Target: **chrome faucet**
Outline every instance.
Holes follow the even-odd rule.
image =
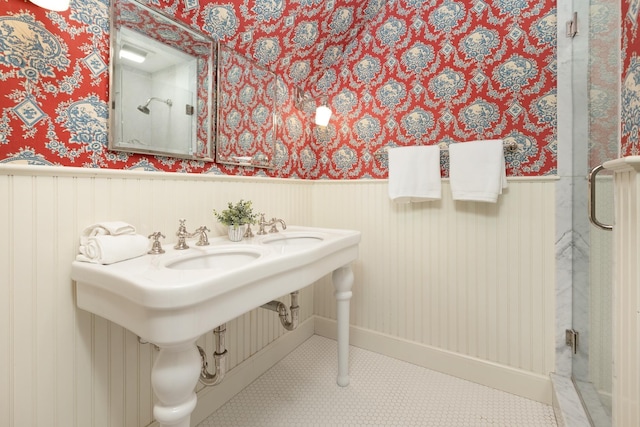
[[[165,238],[165,235],[158,231],[156,231],[149,235],[148,238],[153,240],[152,241],[152,248],[146,253],[151,254],[160,254],[165,253],[164,249],[162,247],[161,243],[159,239],[161,238]]]
[[[261,213],[260,218],[258,223],[259,227],[258,235],[263,235],[267,234],[264,227],[270,227],[268,233],[276,233],[280,230],[277,229],[277,223],[281,224],[283,230],[287,229],[286,228],[286,223],[282,219],[272,218],[268,223],[264,217],[265,213]]]
[[[186,239],[198,236],[199,238],[196,244],[198,246],[204,246],[209,245],[208,237],[206,233],[210,231],[206,226],[202,226],[197,229],[192,233],[188,232],[185,225],[185,219],[179,219],[180,223],[179,228],[176,234],[178,241],[174,247],[174,248],[179,250],[188,249],[189,247],[186,242]]]
[[[178,241],[174,247],[176,249],[181,250],[188,249],[189,247],[186,243],[186,238],[190,237],[190,234],[187,232],[185,224],[186,219],[181,219],[179,220],[180,224],[178,230],[176,233],[177,238],[178,236]]]

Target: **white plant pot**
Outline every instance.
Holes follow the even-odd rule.
[[[230,240],[234,242],[238,242],[242,240],[243,238],[244,232],[245,234],[246,225],[235,226],[231,225],[233,226],[228,226],[228,234],[229,240]]]

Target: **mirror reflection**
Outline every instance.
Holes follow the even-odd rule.
[[[273,168],[277,129],[276,122],[277,78],[274,73],[225,46],[220,44],[218,50],[217,122],[216,145],[216,162],[227,164],[269,168]]]
[[[134,0],[117,0],[112,3],[111,25],[112,29],[110,104],[110,149],[212,161],[212,122],[213,112],[212,91],[214,59],[214,42],[206,36]]]

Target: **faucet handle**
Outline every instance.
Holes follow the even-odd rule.
[[[265,230],[265,226],[268,225],[269,225],[265,220],[265,215],[264,213],[260,213],[259,215],[259,219],[258,223],[259,227],[259,231],[256,233],[259,235],[264,235],[268,233]]]
[[[208,238],[206,233],[210,231],[206,226],[202,226],[195,230],[194,234],[195,234],[199,235],[199,239],[197,243],[196,242],[196,246],[204,246],[209,245],[209,243]]]
[[[276,233],[280,231],[277,228],[278,221],[281,225],[283,230],[287,229],[286,228],[286,223],[281,219],[276,218],[274,217],[269,224],[271,227],[269,231],[269,233]]]
[[[154,240],[152,240],[152,245],[151,249],[146,253],[150,254],[160,254],[165,253],[164,249],[163,249],[159,240],[161,238],[165,238],[165,235],[164,236],[160,231],[154,232],[147,237]]]

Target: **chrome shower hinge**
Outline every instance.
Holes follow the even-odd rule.
[[[579,334],[576,330],[572,329],[567,329],[566,332],[566,345],[571,347],[572,351],[573,354],[577,354],[577,353]]]
[[[567,21],[566,26],[566,36],[571,38],[575,37],[578,33],[578,16],[577,12],[574,12],[572,21]]]

